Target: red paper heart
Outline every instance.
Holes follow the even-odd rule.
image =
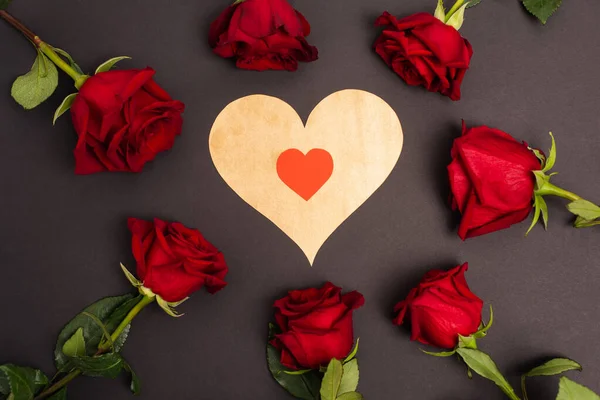
[[[328,181],[332,174],[334,165],[332,156],[326,150],[320,149],[312,149],[305,155],[297,149],[289,149],[281,153],[278,158],[276,167],[279,178],[289,187],[300,196],[307,201]]]

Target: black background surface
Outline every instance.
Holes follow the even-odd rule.
[[[517,387],[519,373],[550,356],[568,356],[582,363],[585,371],[568,375],[600,393],[597,343],[600,336],[598,241],[600,229],[575,230],[561,200],[549,200],[550,228],[546,233],[540,225],[525,239],[527,224],[462,243],[456,234],[456,221],[445,201],[448,191],[445,171],[452,139],[460,133],[460,120],[498,127],[537,147],[548,149],[551,129],[559,142],[555,182],[593,201],[600,202],[600,154],[598,95],[600,88],[600,2],[592,0],[567,1],[545,27],[526,13],[517,0],[487,0],[469,11],[461,32],[473,45],[474,55],[459,102],[403,84],[370,49],[378,31],[371,24],[384,9],[399,16],[434,9],[434,0],[305,0],[294,3],[313,25],[309,41],[320,49],[320,61],[302,65],[297,73],[275,72],[255,73],[236,70],[230,61],[213,56],[206,43],[209,24],[229,1],[87,0],[15,0],[9,10],[51,44],[68,50],[88,72],[112,56],[129,55],[134,59],[120,64],[120,68],[153,66],[158,83],[187,105],[184,131],[172,150],[147,166],[143,173],[75,176],[72,152],[77,139],[67,116],[51,127],[53,111],[73,88],[64,73],[56,96],[30,113],[23,110],[9,97],[12,80],[30,68],[35,52],[23,37],[4,23],[0,23],[0,302],[0,361],[36,366],[51,374],[53,345],[61,326],[89,302],[131,290],[117,265],[121,261],[133,267],[126,217],[175,219],[200,230],[225,253],[230,269],[227,288],[214,296],[199,292],[180,309],[187,315],[175,321],[153,306],[136,319],[124,353],[143,381],[143,399],[286,399],[288,395],[271,379],[265,363],[265,343],[272,302],[290,289],[319,285],[327,280],[365,295],[367,304],[355,314],[356,336],[360,336],[361,392],[370,400],[415,399],[448,400],[503,399],[494,384],[478,378],[468,381],[464,368],[455,359],[434,359],[419,352],[420,345],[409,341],[408,331],[391,325],[392,308],[430,267],[448,268],[468,260],[471,266],[467,278],[473,290],[495,309],[496,323],[481,345]],[[291,104],[304,119],[318,102],[332,92],[347,88],[364,89],[383,97],[397,112],[404,128],[405,142],[401,158],[388,180],[323,246],[312,269],[299,249],[283,233],[233,193],[216,172],[208,153],[208,136],[212,122],[226,104],[247,94],[262,93],[277,96]],[[126,381],[79,378],[69,387],[70,399],[130,399]],[[557,378],[531,379],[530,399],[555,399]]]

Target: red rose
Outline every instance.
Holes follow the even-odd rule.
[[[99,73],[88,78],[80,90],[71,108],[72,117],[75,129],[79,137],[77,145],[74,151],[77,174],[89,174],[104,171],[120,171],[137,172],[141,171],[145,163],[154,159],[157,153],[170,149],[173,145],[176,136],[181,133],[182,123],[181,114],[184,110],[184,104],[174,100],[153,81],[154,70],[147,68],[142,70],[118,70]]]
[[[353,332],[352,311],[364,305],[364,299],[363,295],[355,291],[342,295],[339,287],[327,282],[321,289],[314,288],[290,291],[286,297],[278,300],[274,303],[276,321],[282,333],[276,335],[271,344],[277,349],[281,351],[281,363],[285,366],[294,370],[306,368],[315,369],[328,364],[333,358],[342,359],[348,355],[353,346]]]
[[[224,58],[236,57],[238,68],[261,71],[266,70],[282,70],[295,71],[298,67],[298,62],[308,62],[315,61],[318,57],[317,48],[308,44],[305,38],[310,34],[310,23],[285,0],[245,0],[229,7],[210,25],[209,43],[215,53]]]
[[[376,26],[386,26],[374,45],[375,50],[390,67],[408,84],[414,86],[423,86],[431,92],[438,92],[449,97],[453,100],[459,100],[461,96],[460,85],[469,66],[473,51],[469,42],[463,38],[455,28],[444,23],[428,13],[420,13],[398,20],[387,11],[376,20]]]
[[[476,332],[480,326],[483,301],[470,291],[464,276],[469,264],[465,263],[448,271],[434,270],[427,272],[417,287],[412,289],[406,299],[398,303],[394,310],[398,314],[394,321],[394,325],[402,325],[407,314],[409,312],[412,332],[411,340],[416,340],[424,344],[452,350],[457,344],[459,335],[467,336]]]
[[[169,223],[155,218],[153,222],[129,217],[128,225],[132,235],[132,251],[137,263],[137,274],[144,286],[168,302],[176,302],[184,299],[205,285],[209,293],[215,293],[226,286],[224,279],[228,271],[223,255],[195,229],[190,229],[179,223]]]
[[[531,212],[535,185],[535,177],[532,171],[541,169],[541,162],[526,144],[519,142],[503,131],[483,126],[467,129],[463,121],[463,135],[459,138],[455,139],[451,153],[453,160],[448,167],[449,178],[452,193],[451,198],[453,209],[458,209],[462,215],[458,234],[463,239],[480,235],[507,228],[513,224],[523,221]]]

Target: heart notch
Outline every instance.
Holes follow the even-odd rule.
[[[382,185],[397,164],[403,145],[403,133],[398,116],[386,102],[374,94],[359,90],[344,90],[329,95],[314,108],[305,124],[293,108],[281,99],[263,95],[252,95],[234,101],[224,108],[214,122],[209,138],[210,153],[217,171],[234,192],[278,227],[298,245],[312,265],[319,250],[330,235]]]

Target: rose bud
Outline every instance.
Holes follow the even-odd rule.
[[[137,274],[144,287],[151,290],[154,294],[158,295],[167,302],[179,302],[185,299],[194,292],[205,286],[209,293],[214,293],[226,287],[225,277],[228,271],[223,255],[195,229],[190,229],[179,223],[169,223],[156,218],[152,222],[129,217],[128,226],[132,235],[132,251],[137,264]]]
[[[211,24],[209,34],[209,43],[215,54],[225,58],[236,58],[236,64],[238,68],[258,71],[269,70],[282,70],[295,71],[298,67],[298,62],[308,62],[315,61],[318,57],[317,48],[308,44],[305,38],[310,34],[311,27],[307,20],[285,0],[245,0],[236,2],[230,6]]]
[[[468,336],[478,331],[482,317],[483,301],[470,291],[464,276],[469,264],[465,263],[448,271],[433,270],[426,273],[417,287],[412,289],[405,300],[398,303],[393,310],[399,314],[393,321],[395,325],[403,325],[408,312],[412,331],[411,338],[424,344],[452,350],[458,343],[458,335]]]
[[[274,306],[276,308],[275,319],[281,331],[270,343],[281,352],[281,364],[295,370],[308,368],[317,369],[321,366],[326,366],[333,358],[342,359],[348,355],[352,349],[353,343],[353,331],[352,312],[364,304],[364,296],[356,291],[341,295],[342,289],[328,282],[321,289],[314,288],[290,291],[286,297],[275,301]]]
[[[446,15],[439,15],[436,10],[436,16],[426,13],[420,13],[399,19],[386,12],[376,20],[375,26],[383,26],[384,30],[374,43],[375,52],[410,86],[424,86],[429,92],[438,92],[455,100],[459,100],[461,96],[461,84],[470,64],[473,51],[469,42],[461,36],[457,29],[462,25],[462,14],[465,8],[453,9]],[[453,15],[461,16],[458,24],[456,18],[452,18]]]
[[[533,171],[541,169],[541,162],[526,144],[519,142],[505,132],[484,126],[467,129],[463,121],[463,132],[461,137],[455,139],[451,153],[453,159],[448,169],[451,191],[451,200],[453,209],[458,209],[462,215],[458,234],[462,240],[468,238],[507,228],[526,219],[533,207],[533,199],[536,180]]]
[[[153,160],[158,153],[169,149],[173,146],[175,138],[181,133],[184,104],[174,100],[153,80],[154,70],[148,68],[141,70],[117,70],[102,72],[88,78],[82,86],[71,107],[72,120],[79,139],[74,152],[76,174],[89,174],[104,171],[116,171],[139,172],[147,162]]]

